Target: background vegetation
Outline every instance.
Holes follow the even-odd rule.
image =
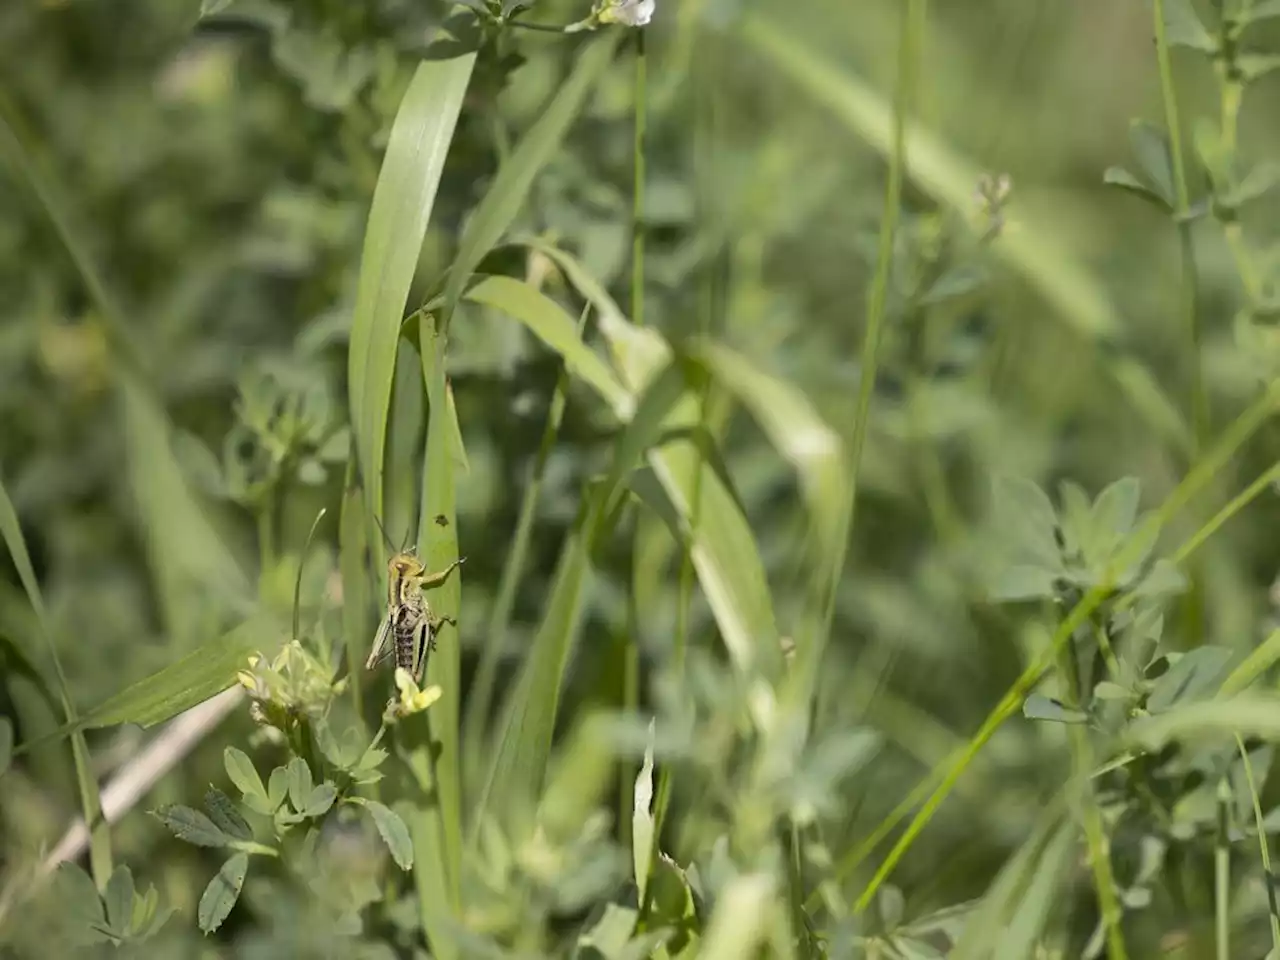
[[[137,956],[583,957],[1280,957],[1268,843],[1280,820],[1271,744],[1279,734],[1276,499],[1280,249],[1274,237],[1280,6],[1275,0],[660,1],[648,27],[628,26],[639,5],[568,0],[294,0],[15,0],[0,8],[0,529],[6,547],[0,595],[0,954],[126,953]],[[466,560],[427,600],[444,621],[422,687],[362,667],[384,606],[387,556],[408,544],[433,571]]]

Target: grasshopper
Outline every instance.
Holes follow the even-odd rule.
[[[430,574],[416,554],[416,548],[396,552],[388,562],[388,594],[387,611],[378,628],[365,669],[372,669],[389,655],[394,654],[395,664],[409,672],[416,682],[421,683],[428,653],[435,648],[435,636],[441,624],[452,619],[441,617],[434,613],[422,592],[426,588],[441,582],[466,559],[457,559],[441,572]]]

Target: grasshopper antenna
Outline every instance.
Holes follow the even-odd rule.
[[[388,550],[394,553],[396,551],[394,546],[386,531],[376,513],[372,514],[375,523],[380,532]]]

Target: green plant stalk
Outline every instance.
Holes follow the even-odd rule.
[[[909,0],[903,7],[899,44],[897,88],[894,107],[893,139],[885,191],[876,267],[868,300],[867,317],[861,354],[860,379],[849,451],[850,464],[849,493],[835,539],[820,632],[813,640],[819,649],[807,653],[808,671],[816,671],[833,623],[839,586],[855,522],[862,453],[869,424],[869,416],[886,316],[888,290],[907,165],[906,144],[907,123],[918,85],[919,64],[927,15],[927,0]]]
[[[533,524],[549,458],[556,445],[565,407],[570,376],[562,363],[551,399],[543,432],[527,486],[523,494],[514,538],[503,567],[498,591],[487,626],[487,640],[481,652],[474,681],[467,697],[464,726],[465,755],[476,769],[483,770],[485,765],[473,762],[480,756],[484,744],[496,686],[497,670],[515,602],[516,592],[525,570]],[[583,333],[590,310],[589,303],[580,315],[578,327],[579,337]]]
[[[644,217],[646,176],[647,86],[646,30],[642,27],[635,31],[635,67],[633,87],[633,189],[631,223],[632,232],[630,309],[632,322],[638,327],[645,327],[645,221]],[[633,591],[627,603],[628,629],[624,638],[622,706],[624,711],[633,714],[639,707],[639,642],[640,622]],[[624,761],[619,763],[618,820],[619,839],[625,847],[631,844],[631,802],[636,766]],[[633,540],[633,563],[639,554],[639,538]],[[655,832],[654,849],[659,846]]]
[[[1220,49],[1230,54],[1230,60],[1225,57],[1215,58],[1214,69],[1219,86],[1220,121],[1224,153],[1233,166],[1230,173],[1233,187],[1237,165],[1239,118],[1244,92],[1243,84],[1236,78],[1238,45],[1229,34],[1227,17],[1221,15],[1219,37]],[[1256,303],[1262,296],[1262,279],[1245,242],[1242,225],[1236,217],[1220,220],[1225,237],[1250,304]],[[1239,12],[1243,16],[1248,9]]]
[[[1264,816],[1262,811],[1260,798],[1249,757],[1242,738],[1237,734],[1235,739],[1240,753],[1253,808],[1268,897],[1270,927],[1274,954],[1280,957],[1280,909],[1277,905],[1266,831],[1264,827]]]
[[[1130,539],[1130,543],[1112,563],[1101,581],[1086,594],[1061,623],[1048,649],[1020,675],[967,744],[946,765],[946,772],[856,901],[855,910],[861,913],[872,900],[878,890],[926,826],[977,754],[1003,723],[1016,712],[1056,657],[1058,651],[1102,603],[1111,591],[1117,571],[1126,569],[1134,560],[1134,544],[1141,546],[1144,530]],[[1253,404],[1233,422],[1206,456],[1194,466],[1143,526],[1160,529],[1224,467],[1236,450],[1270,418],[1280,400],[1280,381],[1276,381]],[[935,769],[929,774],[928,781],[939,775]]]
[[[1172,161],[1180,251],[1180,297],[1190,349],[1191,462],[1196,462],[1207,440],[1209,427],[1209,403],[1202,365],[1203,334],[1198,307],[1199,293],[1191,221],[1187,216],[1190,205],[1188,181],[1175,83],[1164,15],[1164,0],[1153,0],[1153,22],[1161,92]],[[1192,569],[1185,609],[1188,642],[1194,647],[1203,643],[1204,591],[1203,577]]]
[[[1127,960],[1128,956],[1122,928],[1123,911],[1110,860],[1110,844],[1089,773],[1094,769],[1094,758],[1086,726],[1071,723],[1069,738],[1075,773],[1080,785],[1081,816],[1101,919],[1106,931],[1109,957],[1113,960]],[[1083,702],[1071,644],[1067,643],[1057,647],[1058,670],[1066,683],[1072,705],[1083,710]]]
[[[1219,783],[1217,794],[1217,831],[1214,860],[1215,864],[1215,932],[1216,960],[1230,960],[1230,876],[1229,805],[1232,794],[1225,775]]]

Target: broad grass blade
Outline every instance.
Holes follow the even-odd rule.
[[[398,110],[375,190],[365,236],[351,335],[348,365],[349,401],[362,482],[374,516],[382,517],[384,452],[397,346],[404,311],[449,146],[475,62],[474,51],[451,59],[423,61],[417,68]]]
[[[478,824],[489,811],[501,817],[523,803],[532,803],[542,784],[550,751],[563,676],[579,626],[591,572],[590,555],[591,537],[602,503],[601,491],[594,490],[585,498],[571,535],[563,547],[544,616],[528,654],[519,679],[511,693],[504,711],[504,723],[476,818]],[[502,803],[504,808],[490,811],[492,805]]]
[[[497,244],[518,214],[537,175],[552,157],[612,58],[623,31],[605,31],[587,43],[568,78],[561,84],[548,106],[504,164],[465,228],[456,259],[450,269],[445,290],[445,320],[446,324],[468,280],[485,255]]]
[[[68,725],[74,726],[80,721],[69,691],[66,678],[49,626],[46,610],[14,506],[2,481],[0,481],[0,537],[4,540],[36,616],[40,631],[52,662],[64,716]],[[101,816],[101,803],[98,785],[90,769],[88,748],[82,732],[77,729],[72,732],[72,752],[82,811],[87,824],[92,824],[90,847],[91,864],[95,883],[103,890],[112,872],[112,857],[108,825]]]
[[[441,582],[426,593],[433,612],[448,621],[442,624],[439,646],[427,661],[427,681],[443,688],[441,700],[431,709],[431,727],[439,750],[435,758],[436,791],[445,855],[443,862],[452,903],[458,904],[462,851],[460,738],[459,733],[461,685],[460,638],[461,585],[465,567],[457,567]],[[445,371],[446,339],[435,316],[426,314],[419,325],[422,372],[428,398],[428,423],[418,535],[418,548],[429,572],[443,571],[458,559],[459,549],[456,524],[454,435],[457,431],[456,414]],[[419,860],[416,870],[435,868]]]

